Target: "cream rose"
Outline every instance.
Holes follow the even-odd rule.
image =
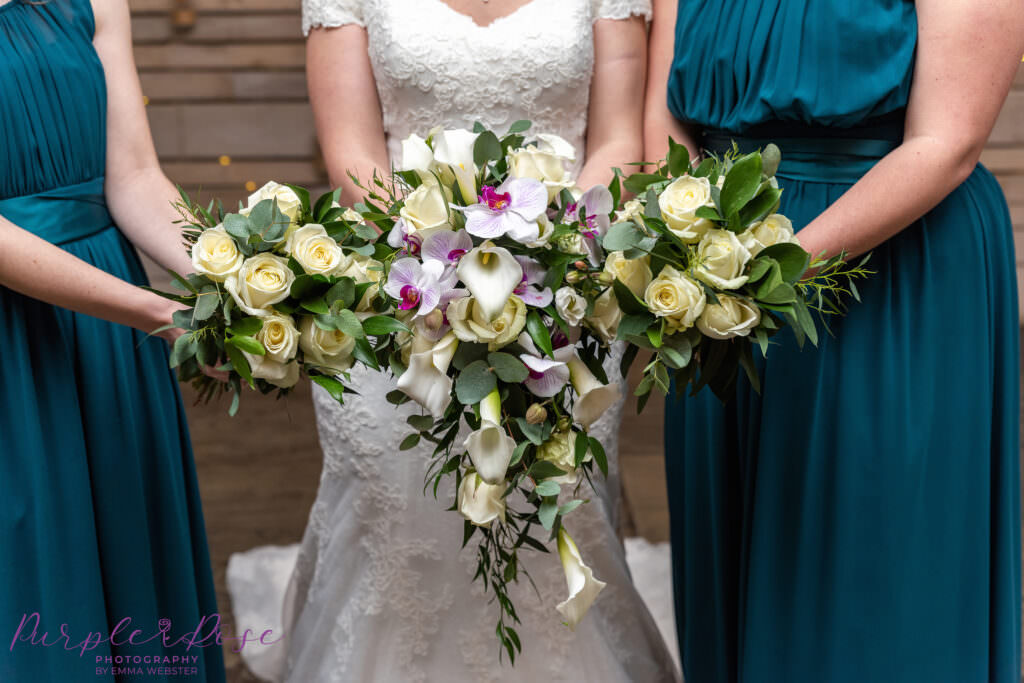
[[[538,459],[548,461],[554,464],[566,474],[552,479],[559,484],[575,485],[579,479],[578,471],[575,465],[575,447],[578,433],[572,431],[564,432],[560,431],[552,434],[550,438],[538,447],[537,452]],[[591,460],[592,456],[589,451],[585,457],[584,462]]]
[[[288,237],[285,247],[286,252],[293,257],[303,268],[306,273],[311,274],[331,275],[342,263],[344,257],[342,249],[334,239],[329,237],[324,227],[317,224],[308,224],[296,230]]]
[[[665,317],[672,329],[689,329],[706,306],[706,295],[700,284],[670,266],[665,266],[659,274],[648,286],[643,295],[650,311],[659,317]]]
[[[652,273],[649,265],[650,257],[646,255],[637,259],[627,259],[621,251],[609,253],[605,263],[604,272],[619,280],[629,288],[638,298],[642,297],[652,278]]]
[[[574,232],[565,234],[556,239],[555,244],[556,248],[563,253],[574,254],[586,254],[586,249],[583,240],[583,236],[578,232]]]
[[[423,239],[435,231],[452,229],[449,220],[448,200],[441,187],[435,184],[422,184],[406,197],[403,208],[399,212],[409,228],[411,228]]]
[[[352,252],[346,256],[335,272],[335,276],[352,278],[356,284],[373,283],[375,284],[367,289],[356,308],[357,312],[367,312],[371,310],[371,303],[377,295],[379,288],[379,283],[383,276],[383,264],[375,259]]]
[[[631,199],[624,204],[622,209],[617,212],[615,218],[617,222],[634,222],[643,225],[644,221],[644,207],[640,200],[636,199]]]
[[[269,253],[261,253],[245,260],[238,272],[225,280],[225,288],[232,296],[239,307],[248,314],[263,317],[273,314],[269,307],[287,298],[295,276],[283,258]]]
[[[328,371],[335,375],[348,370],[353,364],[352,351],[355,345],[355,339],[341,331],[335,330],[325,330],[316,325],[313,316],[305,316],[300,323],[300,330],[299,345],[305,355],[305,363]]]
[[[618,326],[624,315],[612,290],[608,289],[596,299],[592,315],[586,319],[590,327],[606,342],[611,342],[616,338]]]
[[[551,202],[564,189],[572,188],[575,182],[567,166],[575,161],[575,150],[571,144],[558,136],[542,134],[538,136],[538,144],[512,150],[508,153],[509,171],[511,178],[531,178],[543,182],[548,191],[548,201]]]
[[[739,238],[741,242],[748,250],[753,258],[767,247],[782,243],[799,243],[790,220],[781,214],[771,214],[760,221],[752,224],[747,230],[740,234]]]
[[[260,378],[282,388],[292,387],[297,381],[299,374],[298,364],[293,361],[298,347],[299,333],[291,317],[273,312],[263,318],[263,326],[256,335],[256,339],[261,342],[265,350],[265,355],[257,355],[244,352],[249,363],[254,378]]]
[[[465,297],[454,300],[449,304],[446,314],[453,331],[460,341],[487,343],[492,352],[516,340],[525,325],[526,315],[526,306],[520,298],[514,295],[509,297],[503,310],[493,321],[489,321],[474,297]]]
[[[714,229],[707,232],[700,242],[697,249],[697,264],[693,271],[696,278],[714,287],[729,290],[738,288],[747,282],[748,276],[743,274],[751,255],[747,248],[740,242],[736,234],[728,230]]]
[[[574,290],[571,287],[563,286],[556,291],[554,298],[556,309],[566,323],[572,326],[577,326],[586,314],[587,306],[587,301]]]
[[[271,181],[248,197],[247,207],[240,210],[239,214],[248,216],[252,209],[261,201],[277,199],[278,209],[288,217],[292,225],[290,229],[294,228],[301,209],[301,201],[296,193],[290,187]]]
[[[696,210],[703,206],[715,206],[711,197],[710,182],[706,177],[697,178],[685,175],[676,179],[665,188],[658,199],[659,207],[669,229],[685,243],[697,243],[706,231],[712,227],[712,223],[706,219],[696,217]]]
[[[731,295],[717,294],[718,304],[708,304],[695,324],[704,335],[716,339],[727,339],[739,336],[748,336],[761,320],[761,314],[759,309],[742,299]]]
[[[215,281],[222,282],[228,277],[236,273],[241,268],[244,258],[233,238],[226,231],[222,225],[202,231],[192,248],[191,255],[193,267],[196,272],[203,274]]]

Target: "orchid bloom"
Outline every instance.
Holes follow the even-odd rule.
[[[462,129],[440,131],[433,136],[433,157],[437,164],[447,166],[457,181],[464,201],[469,204],[475,200],[477,191],[476,182],[477,169],[474,162],[474,147],[478,134]]]
[[[518,296],[528,305],[539,308],[544,308],[552,302],[553,295],[549,287],[538,288],[544,281],[547,272],[539,263],[528,257],[516,255],[516,259],[522,268],[523,274],[520,284],[514,289],[514,293]]]
[[[389,273],[388,281],[384,286],[384,291],[392,297],[401,301],[399,310],[416,310],[415,317],[427,315],[439,305],[443,291],[452,288],[454,276],[445,277],[444,266],[436,261],[428,261],[422,264],[414,258],[401,258],[394,262]]]
[[[425,349],[418,350],[414,339],[414,351],[410,356],[409,367],[398,379],[396,387],[425,409],[438,421],[442,418],[451,401],[452,381],[447,372],[459,342],[453,333],[449,332],[435,343],[427,343]]]
[[[563,527],[558,531],[558,551],[566,577],[569,596],[556,607],[565,619],[570,629],[574,630],[590,608],[602,590],[606,587],[606,583],[594,578],[592,569],[584,564],[576,544]]]
[[[462,209],[466,215],[466,229],[470,234],[484,238],[496,238],[506,235],[521,243],[533,242],[539,238],[540,230],[537,220],[547,211],[547,191],[542,182],[531,178],[509,178],[497,188],[485,185],[481,190],[478,202]]]
[[[524,363],[529,371],[529,377],[522,383],[535,395],[541,397],[551,397],[557,394],[570,379],[570,374],[567,362],[562,359],[565,350],[572,354],[572,347],[564,347],[556,352],[555,359],[547,358],[537,349],[529,335],[525,332],[518,338],[518,344],[527,352],[519,355],[520,360]]]
[[[480,428],[470,434],[464,441],[464,445],[477,472],[482,479],[489,484],[497,484],[503,482],[516,445],[515,440],[502,430],[501,423],[501,406],[499,391],[495,388],[479,405],[481,423]]]
[[[456,270],[458,277],[465,285],[488,320],[492,321],[500,315],[516,287],[520,285],[523,275],[522,267],[510,252],[488,241],[472,250],[460,259]]]
[[[456,232],[444,231],[433,233],[424,240],[422,246],[422,255],[424,260],[433,260],[441,263],[446,267],[454,267],[473,247],[472,237],[464,230],[460,230]]]
[[[566,216],[574,219],[579,218],[582,223],[580,230],[584,238],[584,246],[593,265],[598,266],[601,262],[601,255],[596,240],[606,234],[611,225],[610,213],[614,208],[614,200],[608,188],[602,185],[596,185],[584,193],[577,201],[569,205],[566,210]]]
[[[573,352],[567,363],[571,382],[578,395],[575,401],[573,409],[573,419],[587,429],[609,409],[619,397],[620,393],[619,383],[602,384],[594,375],[582,360]]]
[[[423,240],[416,233],[415,229],[407,224],[404,219],[399,218],[388,235],[387,242],[392,248],[403,248],[403,253],[408,255],[415,256],[420,253]]]

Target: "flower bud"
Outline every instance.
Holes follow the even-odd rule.
[[[615,281],[615,276],[611,273],[604,271],[599,273],[597,278],[600,283],[606,285],[610,285]]]
[[[565,278],[567,282],[571,284],[575,284],[579,282],[584,277],[581,273],[577,271],[571,271],[566,274]]]
[[[562,416],[557,423],[557,431],[566,431],[570,429],[572,425],[572,420],[567,416]]]
[[[573,266],[578,270],[588,270],[588,265],[584,260],[579,260],[574,262]]]
[[[528,409],[526,413],[526,419],[527,423],[535,425],[545,422],[547,417],[547,411],[543,406],[537,403],[533,403]]]

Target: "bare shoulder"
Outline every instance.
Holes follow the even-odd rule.
[[[96,26],[95,35],[95,40],[104,40],[113,35],[121,36],[130,32],[130,13],[128,0],[85,0],[91,3]]]

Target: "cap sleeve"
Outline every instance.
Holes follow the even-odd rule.
[[[361,26],[365,26],[363,15],[363,0],[302,0],[302,26],[304,35],[308,35],[311,29],[319,27],[336,27],[348,24],[355,24]]]
[[[626,19],[632,16],[640,16],[649,22],[653,14],[651,0],[592,0],[593,14],[593,20],[604,19]]]

